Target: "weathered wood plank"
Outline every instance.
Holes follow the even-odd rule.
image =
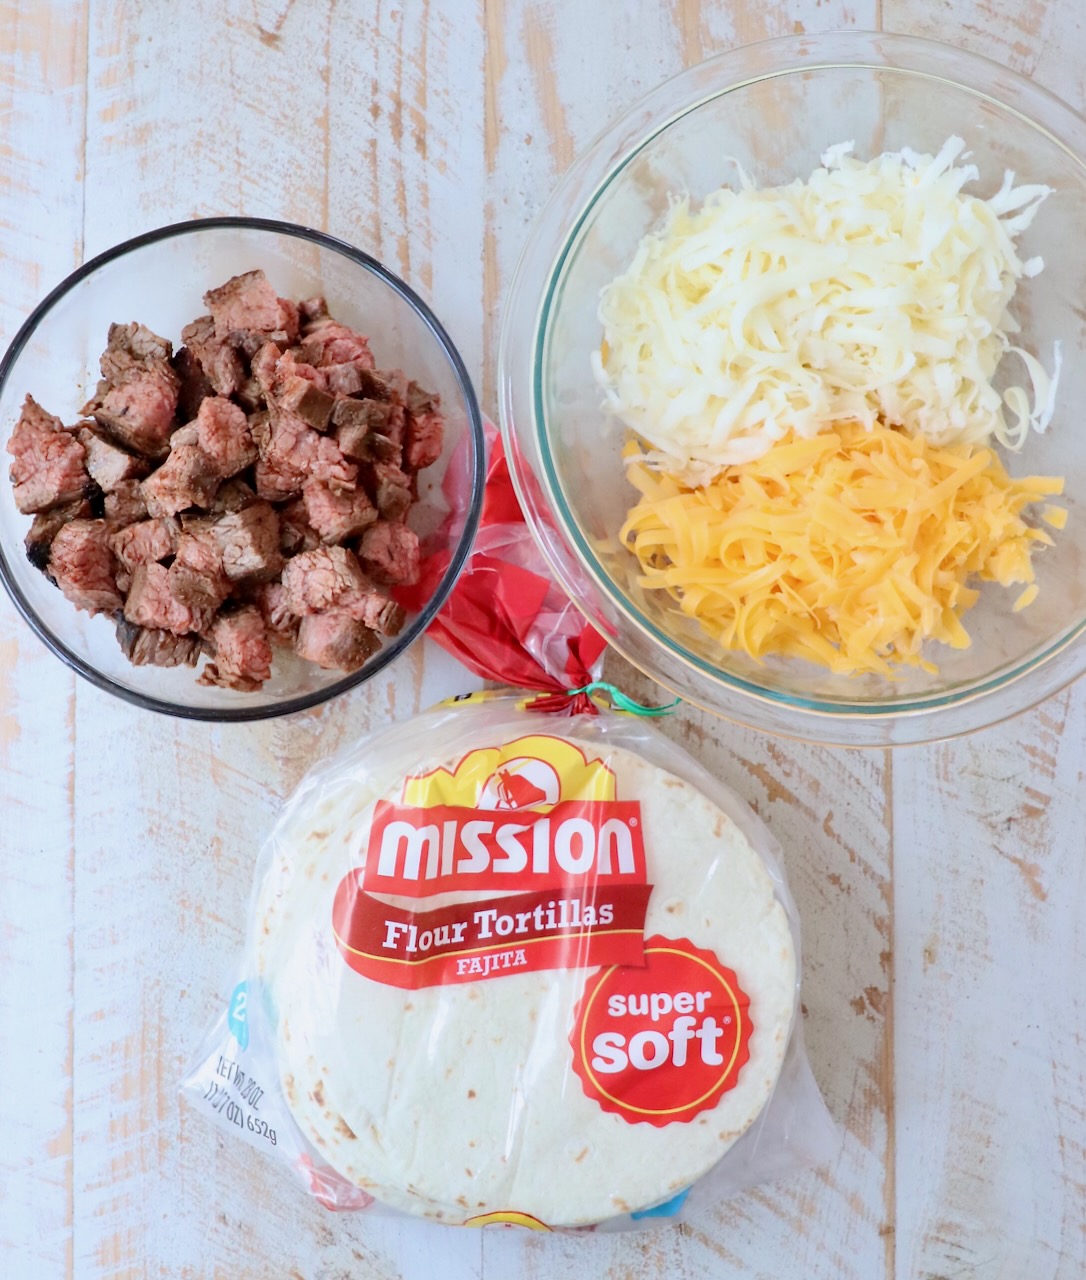
[[[620,1276],[762,1276],[847,1277],[866,1280],[893,1275],[892,1067],[890,1029],[892,956],[888,764],[882,754],[857,755],[768,740],[686,707],[663,728],[759,809],[787,850],[792,884],[805,923],[807,1036],[813,1065],[834,1113],[848,1131],[844,1151],[834,1168],[742,1196],[700,1222],[647,1235],[538,1238],[488,1234],[484,1254],[486,1275],[544,1277],[566,1273]],[[601,127],[644,92],[688,64],[748,40],[785,32],[877,25],[876,4],[806,4],[801,0],[769,7],[679,0],[670,6],[625,5],[618,29],[610,7],[487,0],[487,352],[495,351],[502,296],[531,223],[565,166]],[[610,663],[611,678],[652,700],[651,686],[617,658]]]
[[[480,1241],[468,1232],[452,1242],[407,1222],[334,1217],[306,1196],[293,1174],[243,1145],[226,1141],[178,1100],[176,1086],[212,1012],[227,993],[240,944],[258,844],[281,802],[311,763],[365,730],[476,683],[436,650],[418,650],[368,687],[317,712],[263,725],[216,728],[153,718],[81,687],[76,717],[77,997],[76,1110],[79,1128],[75,1176],[77,1272],[81,1277],[312,1277],[351,1271],[392,1280],[410,1262],[419,1274],[479,1275]],[[159,6],[96,0],[92,5],[86,241],[93,252],[147,227],[194,214],[234,212],[277,216],[322,226],[380,256],[435,302],[478,365],[482,285],[479,245],[482,213],[472,203],[482,162],[481,26],[423,2],[373,8],[318,4],[194,5],[183,22],[164,24]]]
[[[1086,692],[1080,686],[1008,725],[956,742],[895,756],[894,828],[899,854],[895,862],[898,1105],[899,1275],[933,1278],[965,1274],[1003,1279],[1026,1274],[1039,1280],[1080,1276],[1086,1268],[1086,1088],[1080,1028],[1086,995],[1082,959],[1086,941],[1076,905],[1083,895],[1083,839],[1079,800],[1086,726]],[[964,6],[883,0],[886,28],[952,41],[1025,72],[1081,110],[1086,102],[1082,13],[1078,4],[976,0]]]
[[[47,1273],[59,1277],[72,1275],[72,976],[73,814],[71,766],[74,735],[74,677],[36,640],[4,595],[0,603],[0,1077],[0,1273],[15,1280]],[[77,264],[81,253],[81,178],[83,166],[85,28],[82,3],[59,3],[47,8],[5,3],[0,4],[0,239],[0,345],[6,345],[39,298]]]

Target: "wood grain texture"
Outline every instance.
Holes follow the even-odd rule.
[[[968,1274],[990,1280],[1061,1280],[1086,1274],[1086,1083],[1081,1026],[1086,987],[1083,976],[1083,832],[1080,801],[1086,722],[1086,691],[1080,685],[1025,717],[960,742],[901,753],[895,757],[894,821],[899,853],[895,865],[898,946],[896,975],[897,1147],[899,1275],[931,1280]],[[962,25],[954,42],[1024,72],[1081,111],[1086,105],[1084,12],[1079,4],[980,0],[963,7],[917,0],[883,0],[885,28],[945,39],[955,14]]]
[[[72,932],[74,679],[28,630],[5,595],[0,600],[0,1158],[0,1275],[17,1276],[28,1258],[37,1275],[68,1275],[72,1264],[73,1055]],[[37,299],[77,264],[81,250],[81,172],[85,121],[84,73],[86,32],[82,4],[61,4],[33,10],[0,3],[0,311],[0,346],[6,346]]]

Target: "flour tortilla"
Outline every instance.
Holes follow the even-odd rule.
[[[763,861],[733,820],[687,782],[610,743],[576,742],[589,758],[603,758],[616,775],[618,798],[640,800],[651,894],[645,934],[687,938],[735,970],[751,1002],[750,1060],[714,1109],[662,1129],[606,1112],[584,1094],[569,1042],[575,1007],[593,970],[557,970],[409,991],[384,986],[350,970],[336,948],[329,925],[335,888],[351,867],[361,865],[374,801],[383,792],[398,795],[395,761],[360,762],[323,778],[298,798],[277,833],[275,858],[260,895],[256,919],[257,965],[277,1009],[276,1052],[283,1093],[300,1129],[332,1167],[378,1200],[409,1213],[450,1223],[501,1210],[529,1214],[552,1226],[585,1225],[666,1201],[712,1168],[761,1113],[780,1074],[796,1005],[796,958],[791,930]],[[463,748],[453,758],[431,762],[453,767]]]

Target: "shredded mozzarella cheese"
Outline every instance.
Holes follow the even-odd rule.
[[[1052,189],[1041,185],[1015,186],[1012,172],[988,201],[961,193],[979,174],[956,136],[933,157],[905,150],[862,162],[850,156],[851,142],[831,147],[808,181],[759,190],[741,170],[738,187],[713,193],[696,212],[685,198],[673,201],[661,233],[644,237],[628,269],[603,290],[599,311],[606,339],[592,361],[608,406],[647,443],[647,465],[703,484],[723,467],[756,459],[789,432],[808,439],[838,421],[857,420],[870,430],[878,418],[941,444],[999,442],[1014,450],[1031,430],[1044,431],[1053,414],[1060,359],[1058,343],[1050,376],[1036,357],[1010,342],[1019,327],[1007,310],[1019,278],[1041,271],[1042,259],[1020,260],[1014,243]],[[1032,387],[1011,386],[1002,398],[991,383],[998,363],[1009,352],[1022,359]]]

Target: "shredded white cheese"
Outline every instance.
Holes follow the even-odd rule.
[[[1016,184],[1012,172],[988,201],[961,192],[978,174],[961,139],[953,136],[934,157],[905,150],[862,162],[851,156],[851,142],[830,147],[808,180],[759,190],[741,170],[738,187],[717,190],[695,212],[686,199],[673,200],[661,233],[644,237],[628,269],[602,291],[600,311],[606,341],[593,363],[608,406],[650,445],[649,464],[703,484],[725,466],[757,458],[789,431],[808,438],[840,420],[856,419],[870,427],[877,417],[942,444],[999,442],[1016,450],[1031,429],[1043,432],[1052,417],[1060,360],[1058,343],[1050,376],[1035,356],[1010,343],[1019,327],[1007,310],[1019,279],[1042,270],[1041,258],[1019,259],[1014,238],[1029,226],[1051,187]],[[1011,386],[1002,398],[991,383],[997,366],[1007,352],[1023,360],[1031,387]]]

